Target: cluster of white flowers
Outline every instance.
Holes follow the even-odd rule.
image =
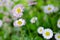
[[[21,4],[16,5],[12,10],[12,14],[13,12],[12,16],[13,16],[15,20],[13,24],[15,28],[16,27],[20,27],[26,24],[25,20],[22,18],[21,17],[23,16],[24,6]],[[16,19],[21,18],[18,20]]]
[[[43,8],[45,13],[49,14],[54,12],[58,11],[58,8],[53,6],[54,5],[49,4],[51,5],[44,6],[44,8]]]
[[[22,4],[17,4],[17,5],[15,5],[15,7],[13,7],[12,11],[11,11],[12,19],[14,19],[13,25],[14,27],[21,27],[24,26],[26,23],[25,19],[22,18],[23,15],[23,12],[24,12],[24,6]],[[53,37],[53,31],[51,29],[48,28],[47,29],[44,29],[44,27],[41,26],[41,27],[38,28],[37,31],[39,34],[42,34],[42,35],[45,39],[51,39]],[[44,12],[48,14],[52,13],[52,12],[57,12],[58,11],[58,8],[53,6],[53,5],[47,5],[47,6],[44,6],[43,10],[44,9]],[[5,6],[6,8],[11,9],[12,6],[13,6],[14,2],[10,0],[0,0],[0,7]],[[11,21],[10,18],[8,18],[8,15],[10,14],[4,12],[5,16],[3,17],[3,21],[2,20],[0,20],[0,27],[2,27],[3,24],[3,22],[7,22],[7,23],[10,23]],[[36,23],[38,21],[38,18],[37,17],[32,17],[30,21],[33,24],[33,23]],[[56,40],[60,40],[60,33],[57,33],[55,34],[55,38]],[[29,3],[29,5],[35,5],[35,4],[38,4],[37,3],[31,0],[31,1],[28,2]],[[57,27],[60,28],[60,19],[57,21]],[[17,0],[14,0],[14,1],[17,1]],[[5,16],[7,16],[5,17]],[[45,18],[45,17],[44,17]]]
[[[43,35],[44,38],[49,40],[50,39],[53,37],[53,31],[50,29],[49,28],[45,29],[43,28],[45,27],[40,26],[37,30],[38,33]],[[58,40],[60,40],[60,33],[56,33],[55,35],[55,39]]]
[[[50,29],[49,28],[45,29],[43,27],[39,27],[37,30],[38,33],[44,35],[42,36],[46,39],[51,39],[53,36],[53,31]]]

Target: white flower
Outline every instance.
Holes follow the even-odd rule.
[[[17,20],[12,24],[16,27],[20,27],[26,24],[25,20],[23,19],[18,19],[20,20]]]
[[[0,28],[3,24],[2,20],[1,19],[0,22]]]
[[[43,33],[43,37],[46,39],[49,39],[53,37],[53,31],[50,29],[45,29]]]
[[[43,33],[44,29],[43,27],[39,27],[37,30],[38,33],[41,34]]]
[[[24,14],[22,13],[24,10],[24,8],[22,4],[19,4],[15,6],[12,11],[13,15],[13,16],[17,17],[17,18],[22,16]]]
[[[37,21],[37,17],[33,17],[30,21],[31,23],[35,23]]]
[[[54,6],[52,5],[48,5],[44,7],[44,12],[48,14],[54,12]]]
[[[57,27],[60,28],[60,18],[57,22]]]
[[[60,33],[56,33],[55,35],[55,39],[58,40],[60,40]]]

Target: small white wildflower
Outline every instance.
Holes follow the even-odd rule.
[[[54,6],[52,5],[48,5],[44,7],[44,12],[48,14],[49,14],[53,12],[54,12]]]
[[[38,33],[41,34],[43,33],[44,29],[43,27],[39,27],[37,30]]]
[[[15,6],[12,11],[13,15],[14,16],[18,18],[22,16],[24,14],[22,13],[24,10],[24,8],[22,4],[19,4]]]
[[[60,40],[60,33],[56,33],[55,35],[55,39],[58,40]]]
[[[43,33],[43,37],[46,39],[49,39],[53,37],[53,31],[50,29],[45,29]]]
[[[33,17],[30,21],[31,23],[35,23],[37,21],[37,17]]]
[[[14,21],[13,25],[15,26],[13,27],[20,27],[26,24],[25,20],[24,19],[20,19],[15,21]]]

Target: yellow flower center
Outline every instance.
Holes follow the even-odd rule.
[[[19,26],[20,25],[23,23],[20,21],[17,22]]]
[[[20,10],[22,9],[18,8],[16,10],[18,14],[22,11]]]
[[[58,38],[60,38],[60,35],[58,35]]]
[[[60,22],[59,23],[60,25]]]
[[[50,6],[49,8],[48,6],[48,10],[51,10]]]
[[[42,32],[42,29],[40,29],[40,32]]]
[[[46,32],[45,34],[46,36],[50,36],[50,32]]]

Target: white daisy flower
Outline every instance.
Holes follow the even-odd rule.
[[[0,28],[3,24],[2,20],[1,19],[0,22]]]
[[[44,29],[43,27],[39,27],[37,30],[38,33],[41,34],[43,33]]]
[[[30,21],[31,23],[35,23],[37,21],[37,17],[33,17]]]
[[[20,20],[17,20],[12,24],[16,27],[20,27],[26,24],[25,20],[23,19],[18,19]]]
[[[50,29],[45,29],[43,33],[43,37],[46,39],[49,39],[53,37],[53,31]]]
[[[44,12],[48,14],[54,12],[54,8],[56,8],[52,5],[48,5],[44,7]]]
[[[55,35],[55,39],[58,40],[60,40],[60,33],[56,33]]]
[[[57,27],[60,28],[60,18],[57,22]]]
[[[19,4],[15,6],[12,11],[13,15],[13,16],[17,17],[17,18],[22,16],[24,14],[22,13],[24,10],[24,8],[22,4]]]

